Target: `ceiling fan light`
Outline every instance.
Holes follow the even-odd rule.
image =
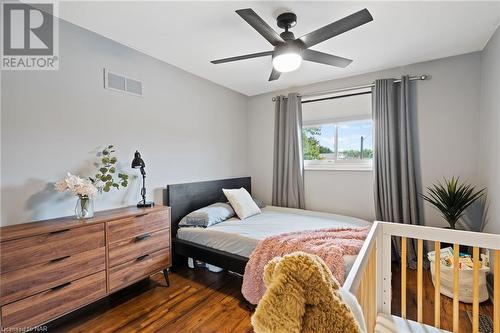
[[[273,65],[274,68],[278,71],[283,73],[284,72],[290,72],[295,70],[299,68],[301,64],[302,60],[302,58],[300,54],[296,53],[284,53],[274,57],[272,61]]]

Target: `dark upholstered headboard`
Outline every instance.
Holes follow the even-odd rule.
[[[189,213],[195,210],[217,202],[225,202],[227,201],[222,191],[223,188],[232,189],[244,187],[251,195],[251,177],[242,177],[240,178],[235,178],[198,182],[179,184],[168,185],[163,191],[163,204],[171,207],[172,236],[175,237],[180,220]]]

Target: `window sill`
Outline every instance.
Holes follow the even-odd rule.
[[[305,171],[354,171],[369,172],[373,172],[373,168],[370,164],[370,166],[364,165],[305,165],[304,168]]]

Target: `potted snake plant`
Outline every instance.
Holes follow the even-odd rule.
[[[476,191],[474,186],[460,181],[459,177],[453,177],[450,179],[444,179],[444,184],[440,182],[429,187],[427,187],[427,194],[421,194],[421,197],[439,210],[443,218],[447,221],[449,225],[448,229],[457,229],[457,225],[463,216],[466,209],[484,195],[485,190],[484,188],[478,191]],[[443,243],[441,247],[447,247],[453,245]]]
[[[444,184],[440,182],[427,188],[427,194],[421,194],[422,198],[438,209],[443,217],[449,224],[448,229],[456,229],[467,208],[483,196],[485,191],[484,188],[478,191],[471,185],[460,181],[459,178],[452,177],[451,179],[444,179]],[[472,292],[473,288],[472,283],[472,270],[459,270],[459,301],[467,303],[472,303],[473,297]],[[449,297],[454,297],[453,272],[453,268],[446,265],[441,264],[440,293]],[[490,268],[483,266],[484,262],[479,271],[479,285],[480,303],[488,298],[488,294],[486,286],[486,274]],[[467,246],[460,245],[459,252],[469,254],[471,249]],[[433,284],[436,280],[434,265],[430,265]],[[453,247],[453,244],[441,243],[441,248]]]

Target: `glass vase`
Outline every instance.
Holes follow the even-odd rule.
[[[94,204],[93,199],[90,198],[85,196],[78,196],[77,202],[75,208],[75,214],[77,219],[85,219],[92,218],[94,215]]]

